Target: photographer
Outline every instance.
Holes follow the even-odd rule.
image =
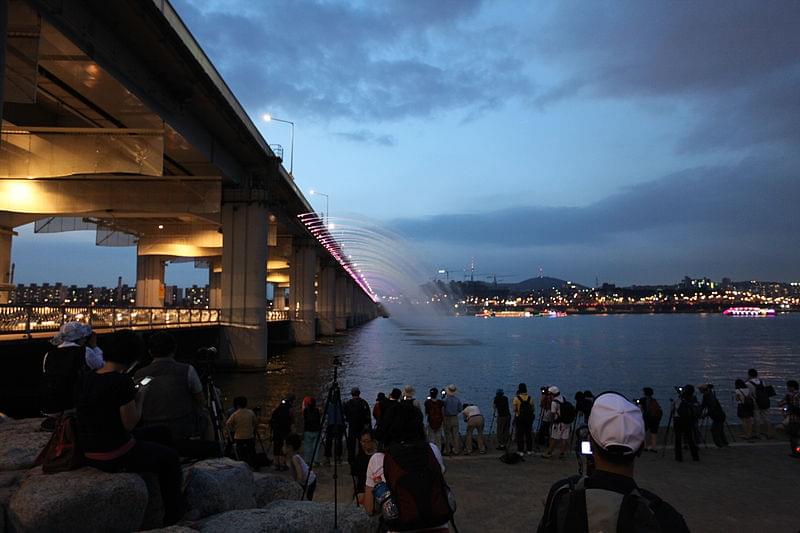
[[[644,450],[657,453],[657,438],[660,422],[663,416],[663,412],[658,401],[653,396],[655,391],[650,387],[643,387],[643,396],[637,402],[642,412],[647,434]]]
[[[701,416],[710,418],[712,422],[710,429],[714,443],[718,447],[724,447],[729,445],[724,432],[724,427],[726,415],[716,395],[712,384],[707,384],[697,387],[702,395],[702,401],[700,406]]]
[[[639,409],[618,393],[606,392],[596,398],[588,422],[588,429],[595,466],[594,472],[587,477],[574,476],[556,483],[550,489],[538,529],[539,533],[618,531],[660,531],[681,533],[689,531],[683,517],[671,506],[652,493],[638,487],[634,479],[634,463],[639,454],[645,439],[644,423]]]
[[[694,396],[694,387],[690,384],[683,387],[677,387],[676,389],[679,393],[678,403],[673,407],[674,411],[675,457],[676,461],[682,462],[682,454],[683,448],[682,444],[685,439],[689,447],[693,461],[699,461],[699,453],[698,444],[695,437],[696,427],[699,416],[699,407]]]

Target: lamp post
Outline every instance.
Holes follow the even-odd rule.
[[[293,177],[293,153],[294,131],[295,126],[294,122],[273,117],[269,114],[264,114],[262,117],[265,122],[269,122],[274,121],[284,123],[291,125],[290,153],[290,173]]]
[[[312,189],[312,190],[309,191],[311,195],[315,195],[324,196],[325,198],[326,203],[325,218],[325,224],[327,224],[329,220],[329,195]]]

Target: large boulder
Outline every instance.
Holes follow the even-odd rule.
[[[138,529],[143,520],[148,500],[147,488],[142,478],[136,474],[122,473],[110,474],[88,467],[72,471],[46,475],[38,468],[23,480],[11,499],[8,518],[13,528],[20,532],[101,532],[132,531]]]
[[[0,423],[0,471],[26,469],[32,467],[35,459],[51,437],[52,433],[40,430],[40,426],[43,419],[24,419],[20,420],[8,420]]]
[[[268,474],[254,473],[255,493],[255,498],[257,507],[262,507],[276,500],[301,500],[303,491],[301,485],[293,480],[287,477],[275,474]]]
[[[250,509],[256,507],[254,482],[252,472],[246,463],[232,460],[228,458],[202,460],[185,470],[186,486],[185,492],[187,507],[186,519],[197,520],[210,515],[238,509]]]
[[[197,525],[202,533],[219,533],[233,531],[240,533],[264,533],[268,532],[281,533],[327,533],[333,530],[334,520],[334,512],[333,503],[320,503],[305,501],[276,501],[261,509],[232,511],[211,517]],[[351,505],[343,505],[339,507],[338,518],[339,531],[346,533],[368,533],[374,530],[371,520],[362,509]]]

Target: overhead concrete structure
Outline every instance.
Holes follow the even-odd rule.
[[[285,309],[285,290],[290,292],[289,312],[299,343],[314,342],[318,291],[323,288],[321,331],[324,335],[362,321],[354,316],[355,308],[374,306],[367,286],[331,244],[331,239],[306,223],[312,208],[176,13],[166,0],[1,0],[0,9],[0,107],[3,127],[0,136],[0,304],[9,294],[13,229],[34,222],[37,232],[95,230],[98,246],[137,246],[137,307],[163,306],[164,269],[167,262],[193,260],[209,270],[209,300],[219,310],[224,333],[220,348],[230,360],[244,366],[263,367],[267,354],[267,282],[274,288],[273,309]],[[318,259],[324,260],[328,270],[318,273]]]

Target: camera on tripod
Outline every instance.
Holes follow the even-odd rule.
[[[675,386],[674,389],[679,396],[683,394],[684,388],[683,386]]]

